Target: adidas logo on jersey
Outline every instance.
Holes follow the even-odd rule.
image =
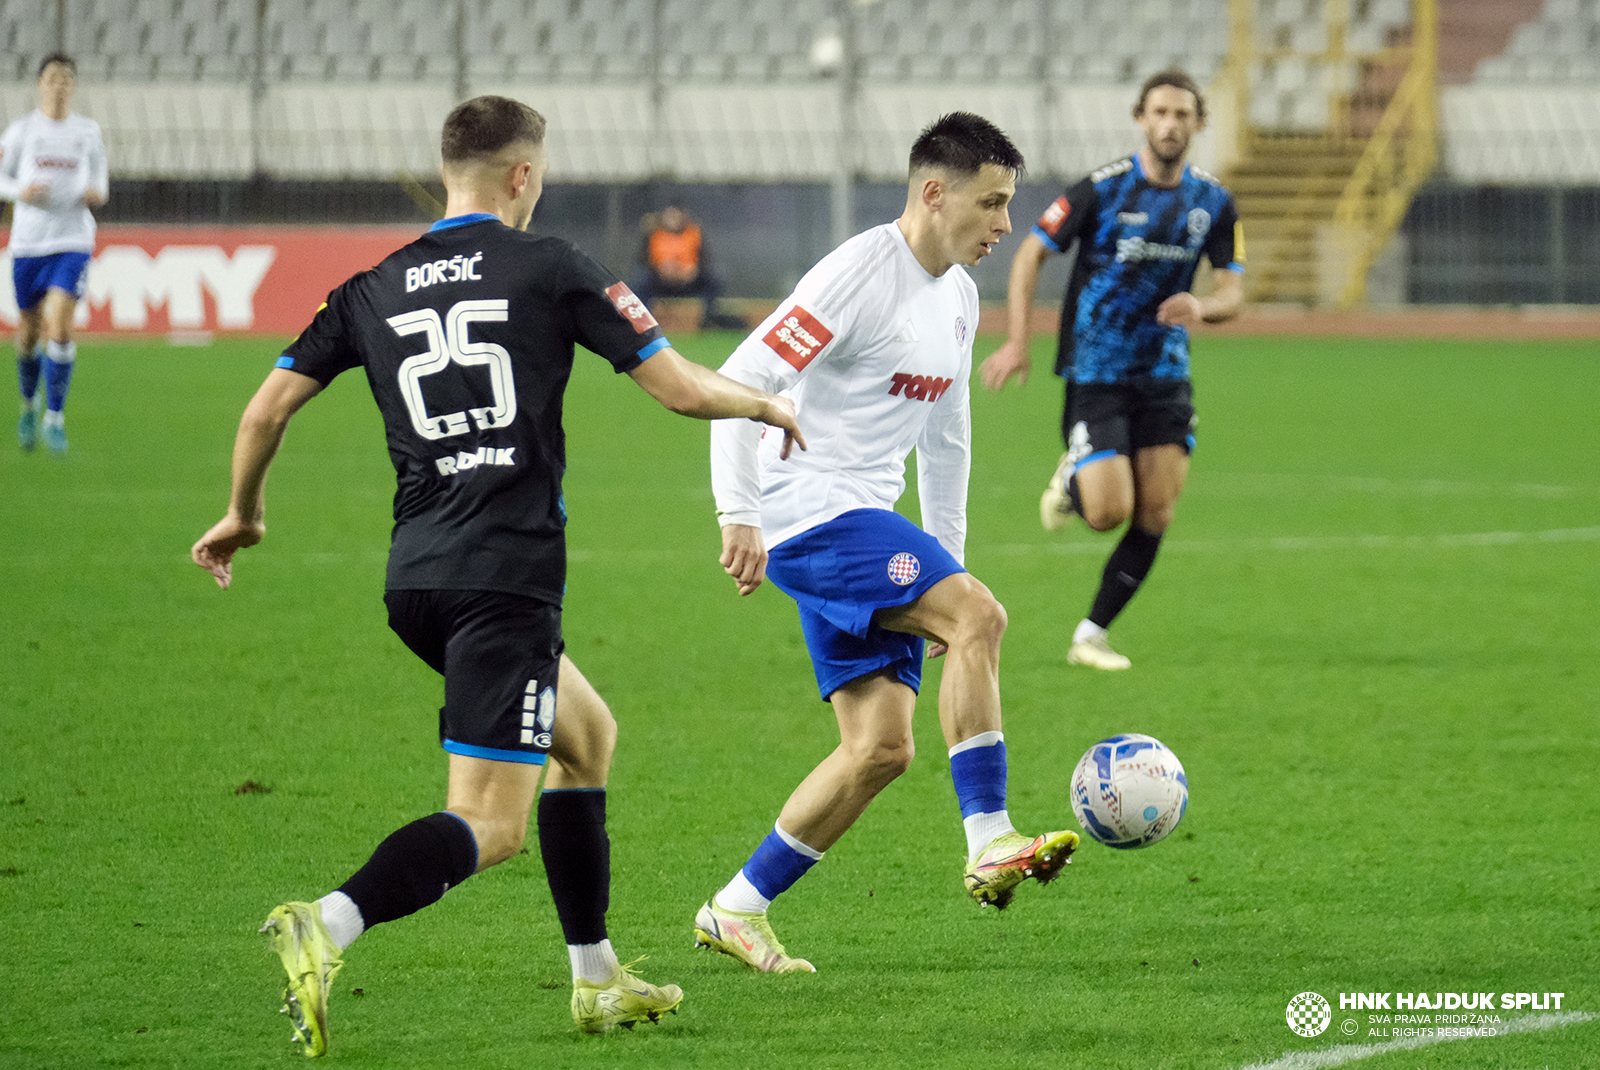
[[[953,383],[953,379],[902,373],[895,373],[892,378],[892,384],[888,392],[891,396],[901,395],[910,400],[937,402]]]
[[[435,463],[441,475],[454,475],[481,466],[512,466],[516,464],[513,454],[516,447],[504,448],[480,447],[477,451],[470,453],[462,451],[452,456],[436,458]]]

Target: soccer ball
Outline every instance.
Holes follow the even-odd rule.
[[[1164,839],[1181,820],[1189,800],[1186,773],[1177,756],[1160,741],[1148,735],[1130,733],[1113,736],[1094,744],[1078,762],[1071,780],[1071,803],[1076,816],[1089,836],[1107,846],[1122,849],[1143,848]]]

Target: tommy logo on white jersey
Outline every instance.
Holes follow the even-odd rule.
[[[762,340],[770,348],[797,371],[802,371],[833,338],[833,334],[801,306],[796,305],[784,315]]]
[[[892,377],[890,388],[888,392],[891,396],[901,395],[910,400],[937,402],[953,383],[953,379],[903,373],[895,373]]]

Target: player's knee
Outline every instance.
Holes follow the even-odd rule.
[[[480,870],[499,864],[518,854],[522,848],[526,838],[526,822],[495,821],[486,823],[474,831],[478,834],[479,864]]]
[[[1175,515],[1175,502],[1169,502],[1152,506],[1141,506],[1134,520],[1140,528],[1153,534],[1163,534],[1171,524]]]
[[[913,739],[909,733],[884,736],[863,741],[852,749],[851,755],[861,780],[881,787],[891,782],[907,771],[914,757],[915,749]]]
[[[478,852],[478,864],[480,870],[494,866],[516,855],[522,848],[526,834],[526,820],[518,821],[489,814],[479,813],[465,807],[458,806],[451,811],[466,822],[473,834]]]
[[[1130,517],[1132,511],[1129,505],[1119,502],[1107,503],[1083,503],[1082,515],[1088,527],[1097,532],[1104,532],[1112,530],[1124,524]]]
[[[997,648],[1008,626],[1008,616],[1003,606],[984,585],[975,581],[964,601],[959,614],[959,632],[955,642],[977,643]]]
[[[606,769],[611,769],[611,757],[616,751],[616,718],[612,717],[610,708],[603,704],[586,725],[587,744],[584,748],[584,765],[595,773],[605,774]]]
[[[618,737],[618,726],[608,707],[597,701],[582,710],[581,714],[569,713],[565,719],[558,713],[551,758],[559,763],[569,775],[586,782],[603,782],[612,762]]]

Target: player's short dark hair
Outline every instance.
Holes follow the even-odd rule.
[[[1143,83],[1138,100],[1133,110],[1134,118],[1140,117],[1143,113],[1148,95],[1155,89],[1162,86],[1168,86],[1189,92],[1195,97],[1197,118],[1203,121],[1206,116],[1205,99],[1197,82],[1183,70],[1176,68],[1168,68],[1152,75]]]
[[[59,63],[69,68],[76,77],[77,71],[77,64],[71,56],[60,52],[54,52],[43,57],[36,72],[36,80],[41,77],[45,71],[50,65]]]
[[[493,156],[513,143],[543,144],[547,123],[542,115],[524,103],[503,96],[483,95],[465,101],[451,112],[444,123],[441,148],[444,163],[457,163]]]
[[[984,164],[993,164],[1011,171],[1019,178],[1024,170],[1024,156],[1000,129],[983,117],[967,112],[952,112],[939,118],[923,130],[911,148],[909,164],[911,175],[922,169],[937,168],[969,177],[976,175]]]

